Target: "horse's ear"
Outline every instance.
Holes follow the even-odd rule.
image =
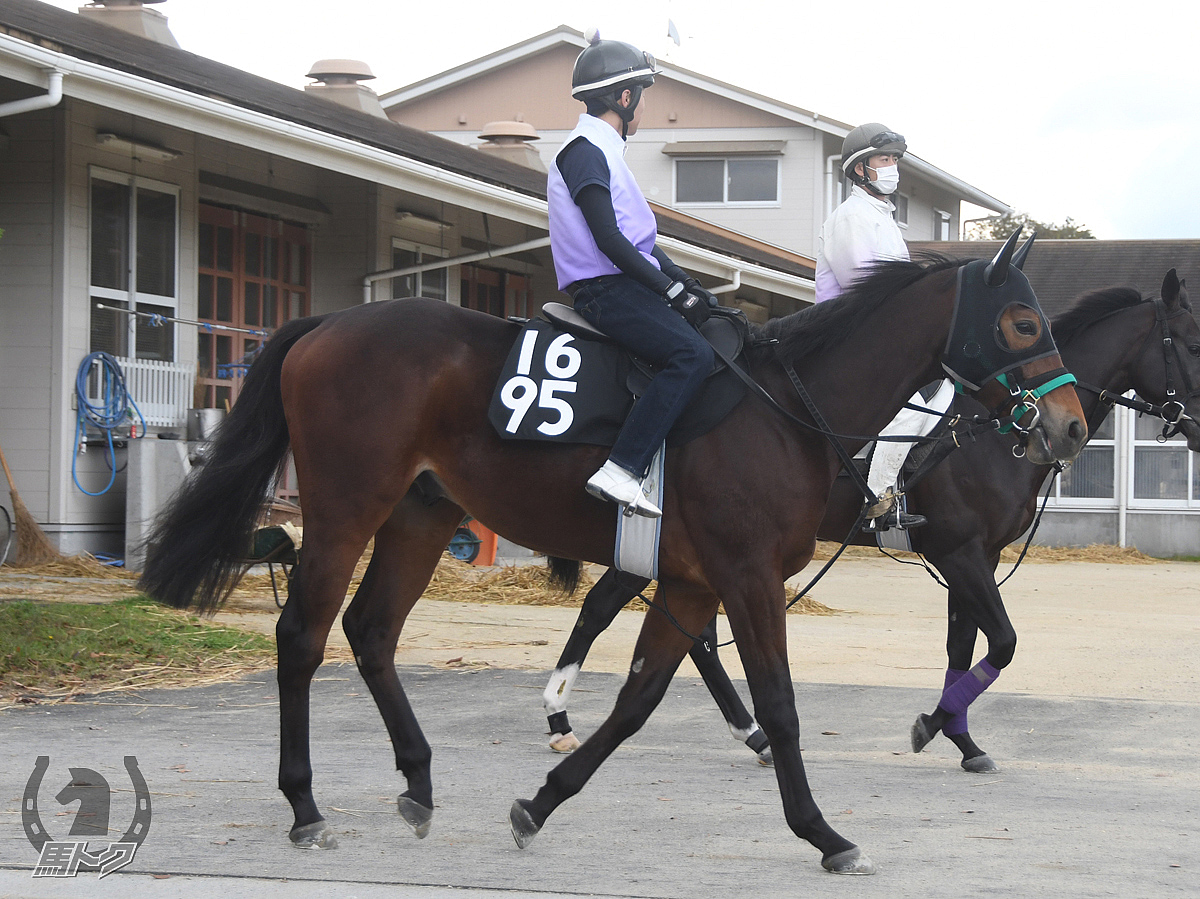
[[[1022,229],[1018,227],[1001,248],[995,257],[986,267],[984,271],[984,281],[987,286],[995,288],[1004,284],[1015,247]]]
[[[1173,267],[1165,276],[1162,285],[1160,294],[1163,301],[1167,308],[1172,310],[1178,307],[1180,298],[1180,294],[1182,283],[1178,277],[1176,271]]]
[[[1021,247],[1014,253],[1011,264],[1019,270],[1023,270],[1023,266],[1031,248],[1037,235],[1035,230]]]

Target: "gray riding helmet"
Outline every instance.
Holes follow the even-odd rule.
[[[842,169],[844,174],[854,182],[861,181],[854,173],[854,168],[857,163],[866,161],[870,156],[882,154],[895,154],[901,156],[907,151],[907,145],[903,136],[878,123],[868,123],[852,129],[844,139],[842,151]]]

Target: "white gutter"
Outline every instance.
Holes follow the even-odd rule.
[[[407,267],[368,274],[363,278],[364,303],[373,302],[373,286],[376,282],[418,273],[505,256],[549,246],[551,242],[549,236],[514,245],[452,258],[441,258],[434,261]]]
[[[0,118],[53,107],[60,103],[63,95],[63,72],[53,69],[47,72],[49,81],[48,93],[0,104]]]

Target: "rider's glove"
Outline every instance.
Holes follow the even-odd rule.
[[[706,302],[710,309],[715,308],[719,305],[718,297],[703,287],[697,279],[690,277],[683,282],[687,292],[700,297]]]
[[[684,283],[676,281],[671,284],[664,293],[669,304],[694,327],[698,327],[708,319],[710,314],[709,305],[705,298],[689,291]]]

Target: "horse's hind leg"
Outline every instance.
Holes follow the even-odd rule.
[[[373,555],[362,582],[343,617],[343,625],[360,672],[373,695],[392,741],[397,768],[406,778],[407,788],[397,799],[399,813],[419,839],[426,837],[434,810],[430,772],[431,752],[395,670],[394,659],[397,642],[407,616],[423,593],[444,550],[464,514],[461,508],[444,499],[427,506],[412,490],[376,534]]]
[[[295,820],[288,837],[300,848],[336,848],[336,839],[317,808],[312,791],[312,770],[309,743],[310,695],[311,677],[322,662],[329,630],[342,604],[355,565],[367,542],[366,536],[359,539],[307,519],[305,541],[300,561],[289,584],[289,596],[276,627],[280,723],[279,787],[292,806]]]
[[[550,731],[550,748],[557,752],[571,752],[581,744],[571,729],[566,710],[573,684],[594,641],[613,621],[620,610],[635,596],[648,587],[649,579],[622,573],[611,567],[589,591],[584,600],[575,624],[543,693],[543,703]]]
[[[773,762],[769,741],[740,698],[719,658],[715,615],[700,635],[701,640],[694,644],[689,654],[724,717],[732,735],[756,753],[759,763],[764,766],[771,766]]]

